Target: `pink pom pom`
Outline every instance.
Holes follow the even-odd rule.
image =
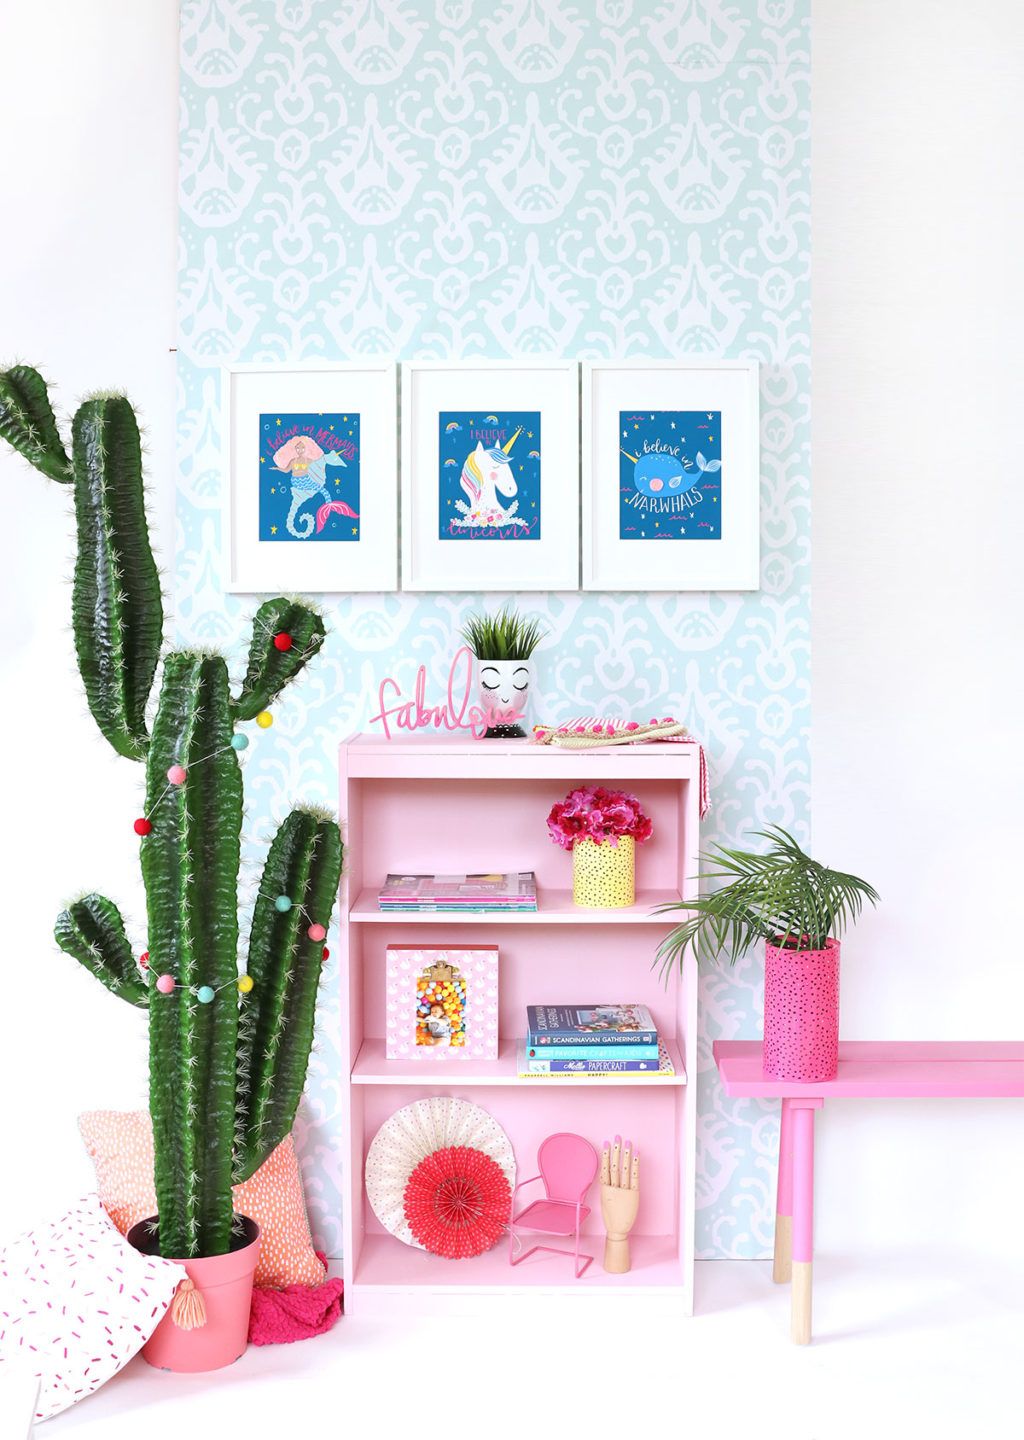
[[[175,980],[173,976],[169,974],[164,974],[159,976],[156,982],[156,987],[159,992],[163,994],[171,994],[175,988]]]
[[[632,732],[639,728],[639,722],[631,721],[626,723],[625,729]]]
[[[326,936],[326,929],[321,925],[315,923],[308,928],[308,935],[310,939],[316,942],[323,941]]]
[[[575,729],[575,733],[578,735],[584,735],[586,732],[585,727],[581,726],[577,726]]]
[[[187,772],[185,768],[179,764],[174,764],[167,770],[167,779],[170,784],[175,786],[179,786],[185,782],[187,776]]]

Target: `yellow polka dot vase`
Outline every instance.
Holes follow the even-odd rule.
[[[635,843],[632,836],[619,836],[616,843],[609,839],[595,841],[589,838],[577,838],[573,846],[573,898],[576,905],[588,908],[624,908],[635,904]]]

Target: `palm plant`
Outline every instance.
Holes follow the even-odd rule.
[[[547,634],[540,621],[534,619],[526,620],[507,604],[497,615],[471,615],[461,630],[462,637],[477,660],[506,661],[524,661],[529,659],[539,643]]]
[[[688,916],[659,946],[656,961],[666,979],[676,965],[680,966],[690,946],[699,960],[715,959],[728,949],[732,962],[745,954],[761,939],[794,951],[821,950],[829,938],[836,939],[859,917],[866,902],[876,905],[880,897],[871,885],[856,876],[829,869],[807,855],[788,832],[773,826],[756,834],[772,843],[763,855],[719,846],[701,856],[704,882],[729,882],[698,898],[661,906],[658,913],[685,910]]]

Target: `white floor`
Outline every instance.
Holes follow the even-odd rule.
[[[366,1437],[469,1437],[612,1435],[618,1440],[653,1440],[658,1434],[731,1440],[751,1432],[759,1440],[893,1440],[902,1436],[1005,1438],[1022,1434],[1019,1376],[1024,1345],[1024,1263],[959,1254],[878,1256],[862,1260],[821,1258],[816,1266],[815,1344],[803,1350],[788,1343],[788,1292],[772,1285],[766,1262],[708,1262],[698,1266],[698,1316],[668,1325],[656,1309],[637,1304],[609,1324],[607,1308],[573,1305],[571,1314],[501,1305],[441,1322],[397,1316],[389,1321],[347,1318],[327,1337],[291,1346],[251,1349],[236,1365],[211,1377],[178,1377],[155,1372],[138,1359],[97,1395],[38,1430],[53,1440],[157,1440],[229,1435],[255,1440],[292,1440],[317,1434]]]

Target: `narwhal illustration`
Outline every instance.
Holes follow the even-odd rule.
[[[686,462],[667,452],[653,451],[635,456],[620,447],[621,454],[635,464],[634,481],[637,490],[643,495],[662,498],[685,492],[696,485],[701,474],[717,472],[721,467],[721,460],[707,461],[702,453],[698,452],[696,456],[697,474],[687,473]]]

